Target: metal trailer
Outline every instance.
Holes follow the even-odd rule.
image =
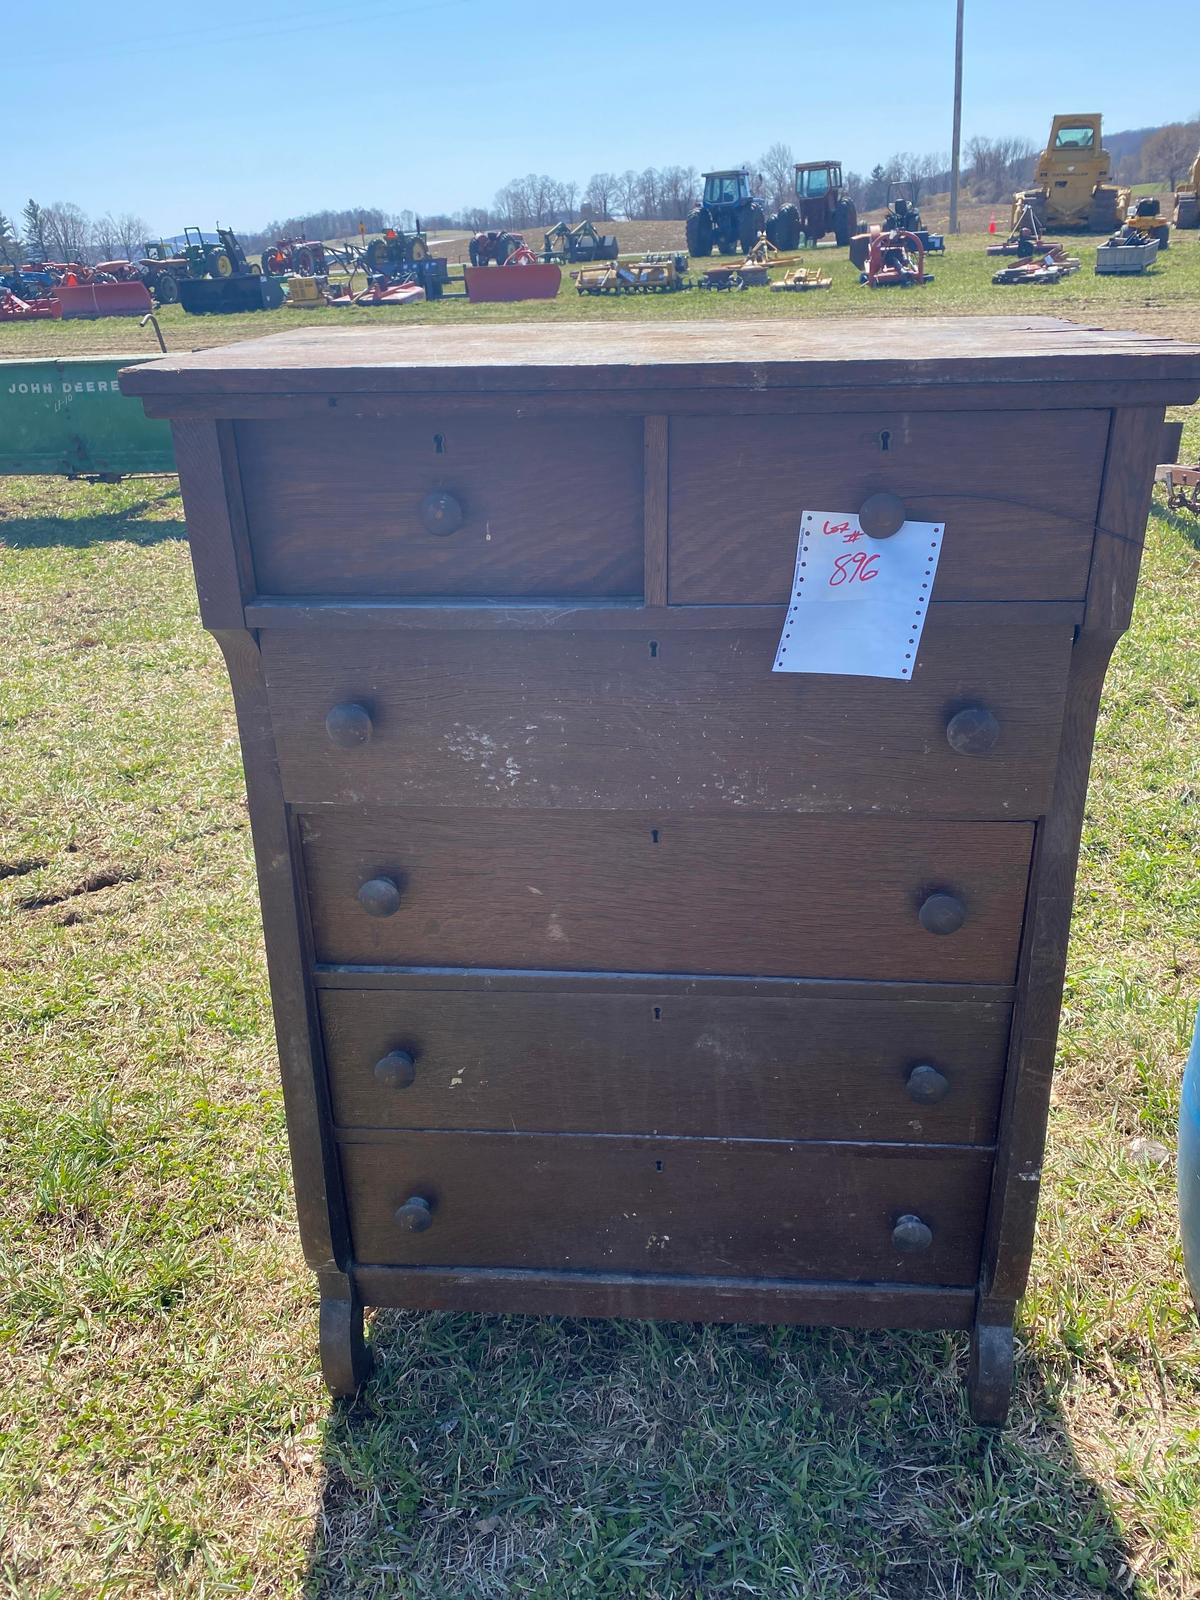
[[[113,481],[135,473],[173,473],[175,468],[169,423],[146,417],[140,401],[121,396],[116,375],[124,368],[156,358],[146,353],[29,360],[0,360],[0,475],[56,475]]]

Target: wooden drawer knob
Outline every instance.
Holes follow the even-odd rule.
[[[898,1219],[892,1231],[892,1242],[896,1249],[903,1253],[917,1253],[927,1250],[932,1243],[933,1233],[929,1226],[914,1214],[905,1214]]]
[[[995,746],[999,737],[1000,725],[993,713],[984,706],[969,706],[960,710],[949,719],[946,726],[946,736],[949,743],[956,752],[965,755],[980,755],[991,751]]]
[[[860,527],[867,536],[876,539],[885,539],[893,536],[900,530],[906,519],[905,507],[899,497],[889,492],[882,491],[870,495],[862,504],[859,514]]]
[[[963,926],[966,916],[966,909],[962,901],[954,895],[938,892],[928,896],[921,905],[918,913],[920,923],[925,930],[936,935],[949,935],[955,933]]]
[[[432,1226],[433,1214],[430,1202],[422,1196],[416,1195],[410,1197],[395,1211],[395,1220],[402,1229],[416,1233],[424,1232]]]
[[[424,497],[420,505],[420,518],[427,532],[441,536],[453,534],[462,526],[464,519],[463,507],[454,496],[442,491],[434,491]]]
[[[946,1076],[931,1064],[922,1063],[913,1067],[907,1079],[906,1086],[910,1098],[915,1102],[921,1104],[935,1104],[944,1099],[950,1088],[950,1083]]]
[[[399,885],[392,879],[387,877],[378,877],[366,881],[360,887],[357,894],[358,902],[368,914],[375,917],[390,917],[399,910],[401,903],[401,893]]]
[[[383,1086],[394,1089],[403,1089],[411,1086],[415,1078],[415,1058],[410,1052],[402,1050],[394,1050],[376,1062],[373,1070],[375,1079]]]
[[[332,743],[340,748],[349,749],[368,742],[373,735],[373,721],[368,708],[358,702],[344,702],[332,707],[326,716],[325,723],[327,734]]]

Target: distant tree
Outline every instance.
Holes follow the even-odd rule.
[[[965,176],[970,189],[977,199],[993,203],[1008,198],[1012,192],[1030,181],[1036,148],[1028,139],[1012,136],[996,138],[977,136],[968,140],[965,149]]]
[[[43,260],[47,258],[49,252],[48,235],[48,224],[46,211],[31,197],[26,203],[22,211],[23,233],[26,250],[33,259]]]
[[[851,198],[855,201],[857,205],[865,209],[864,192],[868,181],[860,174],[848,169],[844,171],[843,179],[844,184]]]
[[[883,165],[877,163],[869,175],[864,186],[863,197],[864,210],[878,210],[885,202],[887,197],[886,193],[889,180],[888,172]]]
[[[944,156],[928,153],[898,152],[886,163],[889,185],[900,183],[906,186],[913,201],[919,202],[921,195],[929,187],[930,181],[942,173],[947,165]]]
[[[782,142],[775,142],[759,158],[757,166],[763,177],[765,197],[773,208],[794,200],[794,171],[795,163],[791,146]]]
[[[697,175],[694,168],[674,165],[662,169],[659,174],[658,215],[666,220],[679,220],[685,218],[690,210],[696,193]]]
[[[640,175],[628,168],[617,180],[617,197],[624,215],[631,220],[641,216],[639,205],[641,192],[640,187],[641,180]]]
[[[53,259],[64,262],[82,262],[89,259],[92,226],[87,216],[79,206],[72,202],[58,201],[46,209],[46,237]]]
[[[1170,189],[1188,172],[1200,146],[1200,120],[1186,123],[1174,123],[1161,127],[1149,136],[1141,147],[1140,176],[1146,181],[1165,181]]]
[[[604,220],[608,218],[617,197],[618,180],[613,174],[606,172],[592,174],[583,192],[583,201],[591,210],[594,220]]]
[[[0,211],[0,249],[15,257],[20,251],[21,241],[14,222]]]

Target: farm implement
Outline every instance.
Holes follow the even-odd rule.
[[[759,238],[740,263],[722,263],[705,268],[698,281],[698,286],[703,289],[719,291],[736,291],[770,284],[770,268],[775,267],[797,267],[800,261],[800,257],[782,254],[764,233]]]
[[[993,284],[1004,285],[1035,284],[1053,284],[1078,271],[1081,263],[1079,258],[1067,256],[1062,244],[1052,244],[1044,248],[1041,254],[1016,264],[1001,268],[992,277]]]
[[[0,287],[0,322],[62,318],[62,305],[56,298],[37,296],[27,300],[8,288]]]
[[[933,281],[932,276],[924,271],[925,249],[919,236],[907,230],[895,230],[888,232],[871,232],[866,262],[860,281],[870,287],[875,288],[920,286]]]
[[[600,261],[616,261],[619,256],[618,239],[614,236],[600,235],[591,221],[585,219],[572,226],[563,220],[545,233],[542,258],[543,263],[566,264]]]
[[[653,253],[624,261],[617,260],[582,268],[574,275],[578,295],[669,293],[691,287],[691,280],[687,277],[688,257],[683,253]]]
[[[561,271],[557,264],[541,262],[530,248],[523,243],[506,257],[501,265],[473,265],[464,268],[466,298],[473,302],[508,302],[537,299],[552,299],[556,297],[561,283]],[[472,240],[472,251],[476,241]]]
[[[817,289],[826,289],[832,287],[832,278],[821,274],[820,269],[812,267],[795,266],[786,271],[783,279],[768,285],[773,292],[801,292]]]

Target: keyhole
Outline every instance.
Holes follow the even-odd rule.
[[[655,1165],[656,1171],[661,1172],[663,1171],[663,1164],[662,1160],[656,1160]]]
[[[888,453],[890,448],[890,431],[885,429],[880,432],[879,436],[881,452]]]
[[[659,646],[657,641],[650,641],[649,646],[649,653],[651,658],[657,658]]]
[[[653,1018],[656,1022],[661,1021],[663,1015],[661,1006],[655,1005],[653,1008]]]
[[[660,834],[659,829],[655,828],[651,830],[651,839],[653,844],[657,845],[659,842]]]
[[[436,455],[445,455],[445,436],[440,433],[436,433],[433,437],[433,441]]]

